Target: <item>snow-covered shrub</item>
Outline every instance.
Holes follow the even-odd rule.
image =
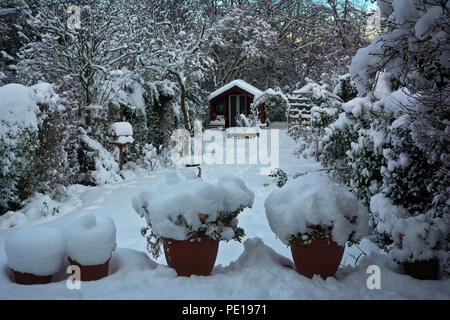
[[[287,115],[288,102],[285,96],[281,92],[280,90],[272,92],[272,90],[265,91],[272,94],[264,100],[265,110],[266,122],[285,122],[287,119],[286,113]]]
[[[244,114],[240,114],[236,116],[236,123],[237,127],[250,127],[250,121]]]
[[[83,129],[80,129],[80,140],[82,147],[80,150],[80,162],[84,164],[82,168],[82,172],[84,176],[83,183],[89,185],[100,185],[110,183],[124,181],[120,175],[119,165],[110,152],[104,148],[102,144],[87,135]]]
[[[76,134],[79,123],[76,119],[74,102],[64,94],[59,94],[55,92],[60,89],[51,84],[45,83],[39,83],[31,87],[37,96],[37,104],[40,111],[38,125],[39,146],[36,156],[38,160],[36,164],[36,175],[39,182],[36,186],[36,192],[44,193],[59,200],[64,198],[66,191],[65,187],[72,183],[77,183],[79,170],[77,158],[76,147],[78,138]]]
[[[254,195],[252,191],[248,189],[241,179],[229,176],[223,177],[216,183],[205,183],[201,178],[193,177],[189,179],[180,177],[175,173],[170,173],[164,179],[154,183],[133,197],[132,204],[135,211],[146,220],[149,228],[142,229],[142,235],[147,235],[148,249],[155,257],[159,256],[162,238],[169,238],[177,240],[184,240],[194,237],[206,236],[212,239],[229,241],[233,239],[239,241],[244,235],[244,230],[238,226],[237,216],[241,213],[243,209],[253,205]]]
[[[141,160],[140,165],[145,168],[149,168],[150,170],[154,170],[155,168],[163,166],[161,162],[161,158],[158,154],[158,149],[156,148],[151,144],[145,144],[143,147],[142,152],[143,154]]]
[[[358,93],[356,86],[353,80],[352,79],[350,74],[347,74],[343,75],[338,78],[338,82],[333,91],[333,95],[334,94],[338,96],[345,102],[347,102],[357,97]]]
[[[342,111],[336,120],[326,130],[326,134],[320,143],[322,151],[321,161],[324,166],[332,169],[331,173],[334,178],[346,186],[369,208],[370,197],[379,191],[382,178],[380,170],[384,162],[382,151],[387,141],[387,127],[393,119],[383,110],[384,98],[378,101],[373,97],[355,98],[343,104]]]
[[[261,120],[261,114],[262,110],[264,110],[264,114],[266,123],[270,124],[270,122],[281,121],[286,121],[287,111],[289,103],[288,99],[284,93],[278,88],[275,90],[270,88],[260,93],[255,95],[254,99],[250,107],[250,111],[249,118],[250,126],[256,126]],[[264,103],[264,109],[258,107]]]
[[[128,104],[123,110],[123,118],[133,126],[135,142],[128,147],[128,151],[125,156],[125,161],[140,162],[148,156],[149,146],[153,146],[161,159],[160,163],[164,165],[165,161],[164,153],[170,148],[170,138],[173,131],[176,128],[177,116],[175,112],[175,94],[172,83],[168,81],[160,81],[150,82],[137,83],[130,90],[128,100]]]
[[[273,169],[271,173],[270,172],[269,177],[272,177],[277,187],[281,188],[282,187],[287,183],[288,179],[287,175],[282,169],[278,168],[274,169]]]
[[[9,233],[5,243],[5,250],[8,260],[8,264],[11,269],[23,273],[28,273],[40,276],[48,276],[56,273],[59,269],[64,256],[64,239],[59,229],[41,226],[34,226],[32,227],[24,227]]]
[[[19,84],[10,84],[0,87],[0,194],[0,215],[9,210],[16,210],[21,206],[21,202],[31,195],[35,188],[36,168],[36,151],[38,148],[38,119],[39,109],[36,104],[37,98],[32,89]]]
[[[383,0],[381,13],[385,23],[385,32],[376,36],[368,47],[359,50],[349,68],[361,95],[373,90],[376,77],[381,78],[383,72],[389,72],[396,81],[399,90],[386,99],[385,112],[393,114],[394,120],[388,127],[388,145],[384,147],[383,157],[386,162],[381,169],[383,179],[381,193],[371,199],[371,208],[377,224],[377,232],[383,235],[381,243],[398,262],[405,263],[423,262],[439,258],[444,270],[450,271],[449,237],[450,233],[448,177],[449,173],[448,160],[448,134],[449,130],[448,115],[450,111],[449,94],[450,57],[448,20],[450,12],[448,2],[419,0],[415,1]],[[389,207],[392,214],[387,213],[383,206]],[[381,201],[383,196],[387,201]]]
[[[377,222],[377,231],[380,236],[381,243],[386,251],[390,253],[396,262],[407,262],[432,260],[441,258],[446,259],[448,252],[447,247],[448,243],[444,236],[448,233],[447,221],[444,218],[435,216],[433,211],[429,211],[415,215],[411,215],[405,208],[400,205],[394,205],[391,199],[380,193],[371,198],[371,210]]]
[[[400,90],[389,96],[386,102],[386,108],[394,114],[395,119],[389,128],[389,144],[383,150],[383,156],[386,164],[381,167],[381,173],[383,177],[381,192],[372,198],[370,204],[376,223],[376,230],[379,235],[379,243],[385,250],[389,251],[395,260],[399,262],[410,262],[436,259],[441,257],[446,260],[445,254],[448,250],[448,236],[450,232],[448,216],[438,202],[433,201],[436,197],[436,191],[442,190],[440,176],[435,176],[439,166],[436,162],[428,162],[428,155],[412,141],[411,127],[412,119],[405,111],[408,106],[416,103],[404,90]]]
[[[108,216],[88,214],[70,219],[63,227],[65,243],[65,252],[68,257],[84,266],[99,265],[104,263],[110,259],[113,251],[116,249],[116,229],[114,221]]]
[[[298,90],[294,91],[295,95],[302,97],[307,101],[305,106],[308,118],[298,122],[291,123],[287,131],[298,143],[297,153],[303,156],[312,156],[314,153],[318,162],[321,151],[318,144],[325,132],[325,128],[335,120],[341,101],[339,97],[327,90],[327,85],[320,85],[307,78],[307,84]]]
[[[353,194],[330,179],[328,175],[321,173],[309,173],[290,181],[282,187],[271,192],[265,201],[265,211],[271,229],[285,244],[290,245],[300,239],[306,245],[316,238],[329,239],[343,246],[348,242],[356,243],[368,233],[368,211],[356,198]]]

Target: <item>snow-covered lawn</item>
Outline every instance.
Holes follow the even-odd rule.
[[[270,177],[260,175],[260,165],[202,165],[202,178],[207,181],[215,181],[225,173],[240,176],[255,194],[255,202],[253,208],[245,210],[239,217],[240,226],[244,228],[246,233],[243,244],[235,242],[221,242],[215,268],[210,277],[177,277],[175,271],[167,267],[164,256],[155,261],[146,253],[146,243],[139,230],[146,224],[134,211],[131,205],[131,199],[140,189],[166,174],[169,168],[145,173],[141,172],[121,183],[92,187],[73,186],[71,198],[60,207],[61,214],[37,220],[20,220],[20,225],[37,224],[55,225],[64,223],[69,217],[88,212],[110,216],[116,223],[118,249],[114,252],[108,277],[98,281],[82,283],[81,290],[69,290],[66,286],[67,275],[65,271],[68,264],[63,265],[51,284],[46,285],[24,286],[12,283],[4,249],[5,237],[11,229],[0,229],[0,299],[7,299],[435,299],[450,299],[450,278],[434,281],[421,281],[402,274],[400,268],[385,254],[369,241],[364,239],[359,247],[369,256],[362,256],[355,268],[355,257],[359,256],[360,251],[357,247],[346,248],[342,264],[335,278],[322,279],[318,277],[308,279],[294,272],[290,250],[270,230],[264,210],[264,200],[275,187]],[[293,154],[293,144],[283,128],[280,132],[280,166],[291,178],[295,173],[311,171],[321,167],[313,160],[299,160]],[[381,289],[368,289],[366,283],[370,274],[366,273],[368,265],[378,265],[381,269]]]

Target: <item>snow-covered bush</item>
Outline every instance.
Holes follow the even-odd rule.
[[[338,82],[333,91],[333,95],[334,94],[338,96],[345,102],[347,102],[357,97],[358,93],[356,86],[353,80],[352,79],[350,74],[347,74],[343,75],[338,78]]]
[[[376,222],[376,230],[379,235],[379,242],[383,248],[390,252],[397,262],[411,262],[425,260],[432,260],[441,257],[446,260],[445,253],[448,248],[449,223],[445,210],[438,201],[434,201],[442,188],[436,163],[428,161],[428,155],[413,142],[411,128],[412,118],[403,110],[415,102],[403,89],[393,93],[386,101],[386,109],[392,112],[395,119],[390,126],[388,135],[389,143],[383,150],[383,155],[385,162],[380,171],[383,178],[381,192],[371,199],[370,206]]]
[[[320,143],[322,151],[321,158],[322,164],[331,169],[331,173],[334,178],[346,186],[369,208],[370,197],[378,192],[382,180],[380,169],[384,162],[382,151],[387,141],[387,127],[392,119],[383,109],[384,98],[377,100],[372,96],[355,98],[343,104],[342,111],[336,120],[326,130],[326,134]]]
[[[112,253],[116,248],[116,228],[113,220],[108,216],[88,214],[70,219],[63,227],[65,243],[65,252],[68,257],[82,265],[87,266],[103,264],[111,258]]]
[[[271,122],[283,122],[287,120],[287,111],[289,103],[287,99],[280,89],[276,90],[270,89],[265,91],[268,96],[264,99],[266,122],[270,123]]]
[[[282,169],[278,168],[274,169],[273,169],[269,176],[273,178],[273,182],[277,185],[276,186],[281,188],[282,187],[287,183],[288,179],[287,175]]]
[[[38,183],[36,185],[36,192],[44,193],[58,200],[64,199],[66,192],[66,186],[72,183],[77,183],[79,170],[76,147],[78,140],[76,132],[79,124],[75,115],[76,109],[74,101],[66,95],[56,93],[62,88],[57,88],[53,85],[48,83],[39,83],[31,87],[37,96],[37,102],[40,112],[38,120],[38,128],[39,146],[36,156],[38,160],[36,164],[36,174]]]
[[[233,239],[239,241],[244,235],[244,230],[238,226],[237,216],[244,208],[253,206],[254,195],[252,191],[248,189],[241,179],[229,176],[223,177],[216,183],[207,183],[200,178],[194,177],[187,179],[179,177],[176,173],[172,172],[163,179],[152,184],[133,197],[132,204],[135,211],[146,220],[148,227],[142,230],[143,236],[150,232],[147,238],[149,250],[155,257],[159,256],[162,238],[169,238],[177,240],[184,240],[194,237],[206,236],[212,239],[229,241]]]
[[[100,185],[110,183],[123,181],[123,179],[120,175],[119,163],[116,161],[111,153],[103,147],[101,143],[88,136],[84,130],[80,128],[80,141],[82,145],[80,156],[80,161],[85,166],[81,168],[84,177],[81,181],[87,185]]]
[[[240,114],[236,116],[236,123],[237,127],[250,127],[250,121],[244,114]]]
[[[386,163],[381,167],[382,181],[382,191],[371,199],[371,208],[377,227],[377,231],[382,237],[381,245],[400,263],[411,263],[428,261],[439,258],[444,270],[450,271],[449,239],[450,233],[448,177],[449,173],[448,160],[448,134],[449,130],[448,115],[450,111],[450,92],[449,85],[450,55],[448,22],[450,13],[448,1],[401,0],[384,0],[379,2],[385,25],[385,32],[375,37],[369,46],[358,51],[350,66],[350,72],[354,78],[360,94],[384,91],[374,87],[377,78],[381,78],[384,72],[389,72],[396,82],[399,90],[391,94],[385,101],[384,111],[393,116],[393,122],[387,125],[387,144],[383,149],[383,158]]]
[[[291,123],[288,129],[288,133],[299,143],[297,153],[304,156],[311,156],[315,154],[316,160],[319,161],[319,156],[321,152],[319,142],[325,132],[325,128],[335,120],[341,101],[339,97],[327,90],[327,85],[320,85],[309,79],[306,79],[307,84],[298,90],[294,91],[294,95],[305,98],[307,106],[308,119],[304,119],[299,122],[295,122]]]
[[[125,160],[131,162],[139,162],[148,155],[148,146],[154,146],[162,164],[164,163],[164,158],[163,154],[170,146],[170,138],[173,131],[177,126],[178,118],[176,112],[175,92],[172,83],[167,81],[143,82],[143,84],[136,83],[130,90],[127,106],[123,110],[123,118],[133,126],[135,143],[129,146],[127,154],[125,156]]]
[[[368,213],[366,209],[356,198],[353,194],[330,179],[328,175],[321,173],[309,173],[288,182],[282,187],[271,192],[265,201],[266,215],[271,229],[285,244],[290,245],[300,239],[306,245],[316,238],[329,239],[343,246],[348,242],[355,243],[367,234],[368,228]]]
[[[21,202],[31,195],[35,188],[36,168],[36,161],[35,154],[38,148],[38,119],[39,109],[36,104],[37,98],[33,90],[20,84],[10,84],[0,87],[0,194],[0,215],[9,210],[15,210],[21,207]]]
[[[8,260],[9,267],[15,271],[33,274],[39,276],[48,276],[56,273],[59,269],[64,256],[64,239],[59,229],[41,226],[34,226],[32,227],[26,227],[15,230],[9,233],[5,243],[5,250]]]

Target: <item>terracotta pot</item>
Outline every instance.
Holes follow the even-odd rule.
[[[340,262],[342,259],[345,248],[344,246],[340,246],[335,242],[331,240],[329,244],[326,240],[317,239],[306,246],[303,245],[301,240],[296,241],[291,247],[291,251],[297,272],[309,278],[312,278],[314,274],[318,274],[324,279],[330,276],[334,276],[338,269]]]
[[[438,278],[439,268],[439,260],[436,259],[432,260],[421,261],[409,262],[403,262],[402,264],[404,268],[405,273],[410,276],[417,279],[424,280],[435,280]]]
[[[10,270],[13,272],[14,278],[15,283],[25,285],[46,284],[50,283],[52,280],[52,275],[46,276],[40,276],[29,273],[24,273],[16,271],[12,269]]]
[[[108,259],[105,263],[97,265],[92,265],[86,266],[81,264],[74,260],[73,260],[69,257],[68,256],[69,263],[72,265],[76,265],[80,267],[81,277],[81,281],[93,281],[98,280],[107,276],[109,271],[109,265],[110,259]]]
[[[204,275],[202,276],[210,275],[215,263],[218,251],[219,241],[211,239],[207,237],[202,237],[200,242],[196,240],[192,241],[190,239],[181,241],[168,238],[163,238],[163,244],[166,260],[169,267],[175,269],[178,275],[179,276]]]

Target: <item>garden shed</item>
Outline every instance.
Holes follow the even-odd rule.
[[[210,125],[218,127],[237,127],[236,120],[239,114],[244,114],[247,118],[251,112],[250,107],[255,97],[262,93],[262,91],[242,80],[238,79],[231,82],[219,88],[210,94],[208,98],[210,103]],[[263,124],[265,121],[265,115],[264,104],[260,104],[258,107],[260,120]]]

